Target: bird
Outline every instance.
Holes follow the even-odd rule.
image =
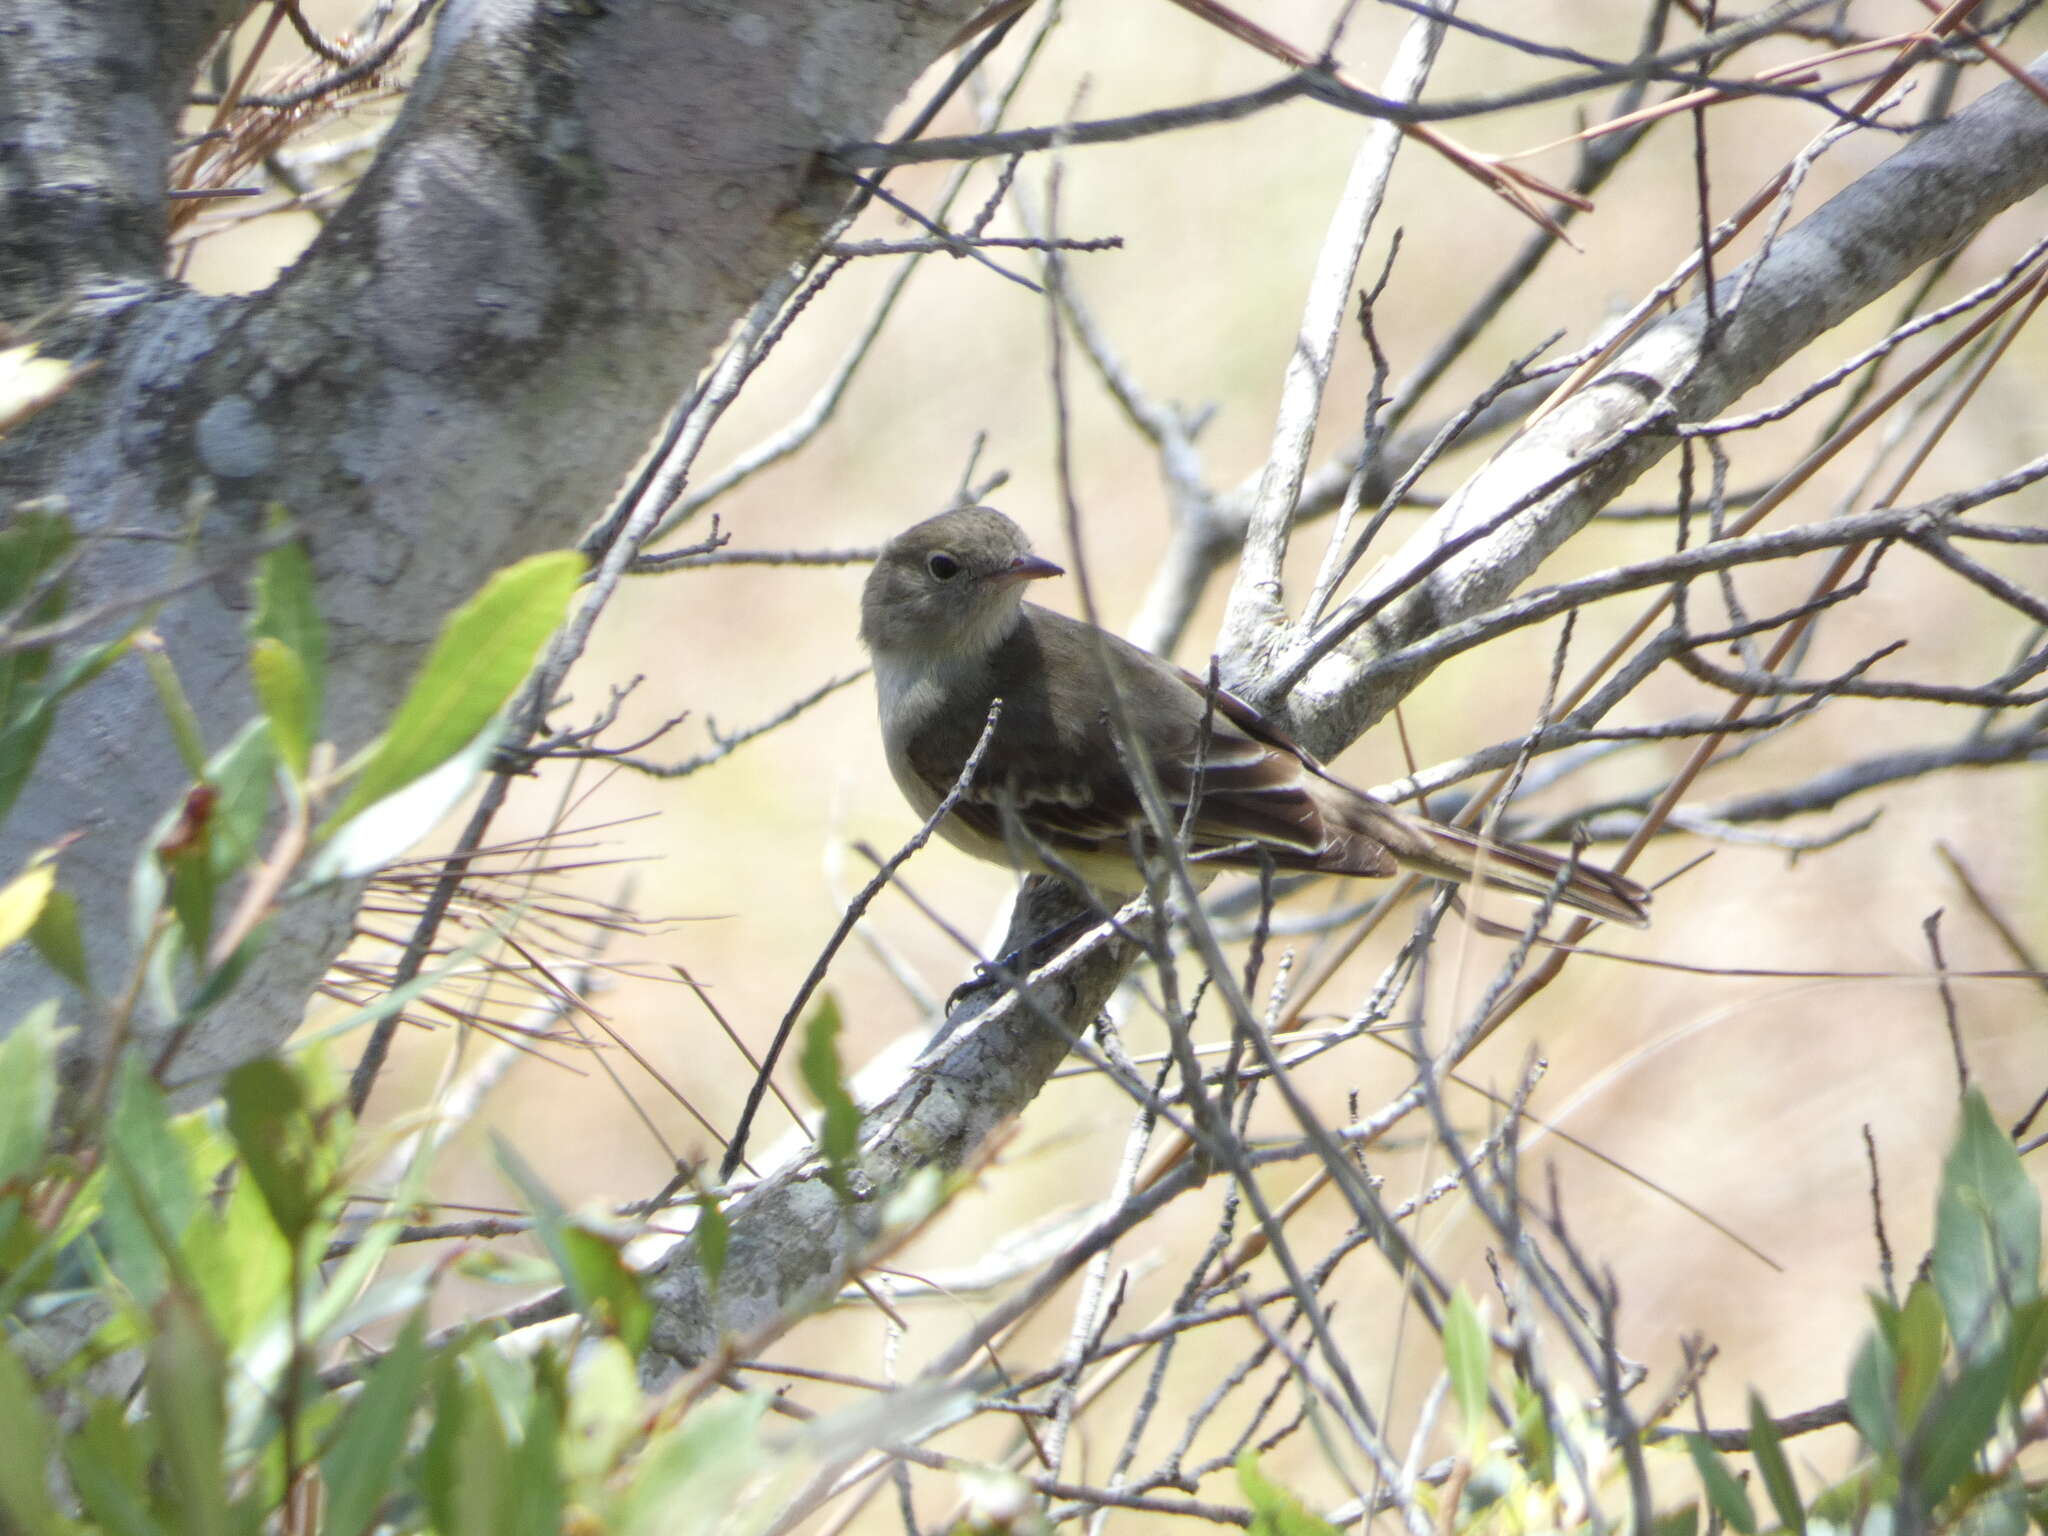
[[[859,635],[872,657],[885,755],[896,783],[919,818],[929,820],[955,786],[984,733],[993,701],[1002,706],[977,771],[936,831],[971,856],[1027,872],[1071,871],[1101,896],[1123,898],[1146,888],[1131,836],[1145,818],[1118,731],[1138,738],[1196,871],[1210,866],[1387,877],[1403,869],[1450,883],[1480,882],[1527,897],[1548,898],[1600,918],[1637,927],[1648,923],[1649,892],[1633,879],[1523,843],[1490,839],[1398,809],[1340,780],[1245,701],[1103,629],[1023,600],[1030,584],[1066,573],[1034,552],[1022,528],[1000,510],[977,506],[952,509],[914,524],[884,545],[863,587]],[[1005,817],[1014,817],[1021,836],[1006,836]]]

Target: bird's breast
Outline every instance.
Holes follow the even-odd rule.
[[[949,705],[971,710],[973,681],[957,666],[914,654],[878,652],[873,656],[879,715],[887,761],[901,792],[920,818],[928,817],[952,784],[931,785],[913,768],[913,746],[945,730],[945,713]]]

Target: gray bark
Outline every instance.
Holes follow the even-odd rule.
[[[0,321],[21,322],[66,302],[101,308],[133,301],[159,285],[163,266],[166,175],[173,133],[193,70],[212,37],[246,13],[252,0],[183,0],[183,4],[132,0],[90,5],[47,4],[13,0],[0,8],[0,262]]]
[[[765,282],[806,252],[847,189],[815,162],[830,141],[867,138],[972,7],[971,0],[798,0],[762,11],[705,0],[610,0],[602,6],[523,0],[451,0],[438,20],[429,60],[372,170],[307,253],[265,293],[230,300],[200,296],[163,278],[163,160],[199,49],[228,4],[86,6],[0,2],[0,302],[14,318],[57,310],[38,335],[48,349],[98,364],[87,384],[0,447],[0,508],[34,497],[60,497],[85,534],[140,528],[183,540],[98,542],[76,579],[73,610],[158,587],[171,576],[213,573],[155,620],[214,748],[255,712],[241,661],[244,579],[238,562],[271,502],[286,506],[310,538],[332,643],[326,735],[351,752],[384,724],[442,617],[504,562],[574,540],[643,449],[659,419]],[[187,780],[141,665],[126,660],[70,704],[5,832],[0,871],[70,835],[61,881],[80,898],[98,988],[117,991],[131,967],[125,904],[131,861]],[[351,891],[294,902],[255,970],[181,1053],[175,1077],[199,1080],[285,1038],[351,922]],[[59,988],[24,950],[0,959],[9,1016]],[[90,1058],[101,1028],[88,1018],[76,1043]]]

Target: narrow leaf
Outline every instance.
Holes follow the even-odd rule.
[[[252,644],[271,640],[295,657],[306,681],[306,716],[315,734],[322,718],[328,640],[325,623],[318,607],[313,569],[305,546],[295,539],[267,552],[260,561],[254,583],[256,603],[247,628]],[[271,528],[280,531],[290,523],[282,508],[272,507]]]
[[[1952,1386],[1932,1403],[1918,1426],[1907,1461],[1910,1479],[1921,1499],[1921,1509],[1931,1512],[1953,1485],[1973,1466],[1977,1457],[1991,1439],[2006,1400],[2011,1364],[2002,1352],[1983,1356],[1965,1367]]]
[[[2002,1314],[2038,1296],[2041,1258],[2041,1203],[2007,1135],[1999,1128],[1981,1094],[1973,1090],[1964,1100],[1962,1122],[1946,1163],[1937,1206],[1931,1272],[1958,1350],[1965,1359],[1974,1359],[1999,1348]]]
[[[1948,1351],[1948,1341],[1941,1304],[1930,1283],[1915,1280],[1887,1333],[1895,1356],[1896,1413],[1899,1422],[1909,1424],[1916,1421],[1939,1382]]]
[[[201,777],[207,756],[203,728],[178,675],[175,665],[159,640],[152,635],[141,648],[144,662],[186,772],[193,778]]]
[[[334,820],[336,825],[425,775],[475,740],[524,680],[545,641],[560,623],[585,569],[583,558],[570,550],[530,557],[493,575],[476,597],[450,616],[409,692]]]
[[[327,1492],[326,1529],[335,1536],[359,1536],[374,1522],[384,1501],[400,1491],[393,1473],[404,1448],[426,1368],[424,1314],[415,1312],[390,1349],[370,1372],[360,1394],[349,1409],[320,1463]]]
[[[704,1273],[707,1289],[715,1295],[723,1272],[730,1245],[731,1225],[717,1197],[709,1193],[700,1193],[697,1199],[698,1219],[693,1230],[699,1261]]]
[[[1247,1446],[1236,1458],[1235,1469],[1239,1486],[1255,1515],[1249,1528],[1253,1536],[1341,1536],[1336,1527],[1312,1513],[1296,1495],[1267,1478],[1260,1468],[1256,1452]]]
[[[142,1420],[130,1425],[118,1399],[95,1399],[78,1431],[66,1438],[63,1450],[71,1482],[88,1514],[113,1536],[164,1536],[163,1528],[148,1511],[152,1426]]]
[[[60,616],[64,608],[63,567],[76,543],[69,518],[50,512],[23,512],[10,517],[0,533],[0,623],[30,628],[46,624]],[[45,645],[9,649],[0,659],[0,720],[13,716],[21,697],[20,691],[42,678],[52,652]]]
[[[0,1040],[0,1183],[22,1177],[36,1168],[44,1152],[56,1098],[57,1003],[51,999],[31,1009],[5,1038]]]
[[[251,683],[262,707],[280,760],[296,780],[304,781],[309,768],[315,725],[310,683],[299,657],[274,637],[264,636],[252,643],[250,659]]]
[[[259,1058],[233,1070],[225,1083],[227,1128],[280,1233],[293,1247],[316,1219],[327,1196],[331,1170],[320,1127],[306,1101],[298,1075],[275,1058]]]
[[[828,1182],[844,1199],[850,1195],[849,1173],[857,1150],[861,1115],[846,1085],[836,1042],[842,1024],[836,1002],[828,993],[806,1023],[799,1064],[802,1081],[823,1110],[818,1140]]]
[[[46,900],[30,935],[43,962],[89,999],[95,996],[91,981],[76,900],[67,890],[54,889]]]
[[[54,887],[57,869],[54,859],[38,855],[22,873],[0,889],[0,950],[5,950],[29,935],[39,919]]]
[[[1767,1493],[1783,1527],[1797,1536],[1804,1536],[1806,1529],[1805,1513],[1781,1438],[1761,1397],[1753,1391],[1749,1395],[1750,1449]]]
[[[616,1334],[636,1353],[645,1344],[653,1313],[638,1275],[625,1263],[621,1245],[567,1213],[537,1174],[506,1139],[494,1135],[494,1149],[501,1167],[519,1190],[541,1238],[579,1310],[606,1332]]]
[[[2013,1367],[2007,1399],[2016,1408],[2038,1381],[2048,1357],[2048,1297],[2039,1297],[2017,1310],[2013,1320],[2012,1345]]]
[[[1490,1363],[1490,1343],[1483,1323],[1462,1284],[1452,1295],[1445,1319],[1443,1337],[1446,1368],[1461,1414],[1469,1445],[1486,1439],[1488,1398],[1487,1385]]]
[[[1544,1399],[1518,1377],[1513,1382],[1515,1398],[1515,1420],[1513,1435],[1519,1458],[1530,1479],[1540,1485],[1553,1481],[1556,1445]]]
[[[166,1245],[174,1249],[200,1200],[185,1146],[172,1129],[162,1095],[136,1061],[131,1059],[123,1068],[115,1108],[109,1122],[108,1152],[116,1174],[104,1186],[103,1232],[109,1266],[138,1301],[149,1306],[162,1294],[168,1270]]]
[[[514,1523],[512,1457],[502,1416],[480,1379],[450,1371],[440,1413],[452,1421],[453,1433],[443,1437],[437,1420],[434,1438],[441,1441],[441,1453],[424,1469],[439,1517],[436,1523],[441,1536],[504,1536]],[[451,1414],[448,1404],[461,1404]]]
[[[623,1536],[677,1536],[682,1533],[729,1531],[738,1496],[755,1473],[764,1454],[758,1425],[770,1399],[766,1393],[752,1392],[709,1401],[692,1410],[676,1429],[651,1441],[640,1457],[612,1528]]]
[[[1688,1434],[1685,1438],[1710,1504],[1727,1524],[1743,1536],[1754,1536],[1758,1528],[1753,1506],[1746,1491],[1710,1440],[1700,1434]]]
[[[544,1348],[535,1358],[533,1389],[522,1425],[518,1453],[513,1459],[514,1486],[511,1500],[516,1522],[506,1536],[559,1536],[563,1529],[565,1494],[561,1462],[562,1427],[568,1411],[568,1389],[559,1360],[552,1351]]]
[[[501,727],[495,720],[466,747],[403,788],[376,801],[334,827],[307,867],[307,878],[312,884],[338,878],[351,878],[376,871],[426,836],[469,790],[495,751]]]
[[[22,660],[41,653],[32,650],[0,658],[0,740],[0,818],[4,818],[20,794],[52,728],[59,703],[69,693],[91,681],[131,648],[133,632],[104,644],[86,649],[57,664],[39,687],[19,687]]]
[[[156,1313],[157,1331],[146,1356],[145,1386],[153,1420],[164,1446],[169,1485],[178,1511],[177,1529],[188,1536],[229,1536],[226,1475],[225,1352],[198,1300],[175,1288],[168,1293]]]
[[[1894,1355],[1881,1330],[1873,1330],[1866,1338],[1851,1366],[1847,1397],[1851,1419],[1869,1446],[1887,1460],[1896,1456],[1898,1445],[1898,1418],[1896,1400]]]
[[[7,1448],[0,1455],[0,1517],[0,1526],[19,1530],[29,1536],[63,1532],[68,1528],[52,1501],[46,1479],[46,1466],[54,1431],[35,1384],[9,1340],[0,1340],[0,1441]]]
[[[273,800],[276,757],[274,742],[261,721],[250,721],[206,764],[205,781],[215,789],[217,797],[212,818],[211,853],[216,880],[223,882],[241,873],[256,859]]]

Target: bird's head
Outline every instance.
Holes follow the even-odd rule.
[[[1063,573],[1061,568],[1033,554],[1022,530],[1010,518],[992,509],[978,507],[948,511],[912,526],[884,546],[865,584],[862,603],[861,638],[871,651],[966,659],[986,654],[1008,636],[1017,623],[1025,583]]]

